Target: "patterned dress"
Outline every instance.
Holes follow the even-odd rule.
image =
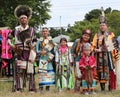
[[[83,89],[87,89],[89,87],[91,87],[91,88],[96,86],[95,74],[96,66],[96,58],[95,60],[94,56],[92,56],[86,57],[84,54],[80,60],[79,65],[82,75],[82,85]],[[87,66],[91,67],[90,68],[90,72],[88,72],[92,74],[89,76],[87,76],[87,72],[86,71],[88,67]],[[87,84],[87,79],[93,81],[90,83],[88,83]],[[91,79],[86,78],[88,77],[91,77]],[[91,83],[91,86],[90,85]]]
[[[48,36],[47,39],[44,39],[44,37],[40,37],[40,39],[38,39],[36,46],[36,51],[39,57],[39,87],[48,86],[56,85],[55,84],[55,74],[53,66],[52,61],[52,60],[54,57],[53,53],[54,45],[52,41],[52,37],[50,36]],[[44,51],[48,52],[44,55],[40,55],[40,53],[43,49]],[[48,60],[49,59],[51,60],[49,63]]]
[[[105,84],[109,79],[109,89],[114,89],[116,88],[115,83],[116,78],[115,77],[114,70],[113,72],[114,66],[112,57],[112,53],[109,51],[107,51],[107,47],[106,46],[105,41],[112,39],[114,36],[115,35],[111,32],[106,32],[108,31],[104,32],[104,34],[102,34],[102,32],[97,33],[94,37],[93,40],[93,47],[99,49],[103,50],[101,51],[103,52],[99,52],[95,55],[98,55],[96,56],[97,64],[97,68],[98,80],[102,85],[102,83]],[[114,81],[114,85],[113,83]]]
[[[73,62],[72,59],[71,53],[69,49],[68,50],[68,46],[63,54],[62,51],[61,53],[60,46],[58,46],[57,50],[56,48],[55,57],[55,62],[57,63],[56,66],[57,64],[56,69],[56,86],[57,90],[64,89],[66,88],[73,89],[74,85],[73,87],[73,78],[72,71],[71,62]]]

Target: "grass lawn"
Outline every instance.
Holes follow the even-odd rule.
[[[61,92],[57,93],[59,92],[55,92],[55,88],[53,85],[50,89],[50,92],[46,92],[44,89],[44,91],[41,95],[39,92],[38,87],[38,79],[36,74],[36,83],[37,91],[36,93],[32,93],[28,92],[28,88],[29,87],[25,88],[24,92],[20,93],[12,92],[12,81],[0,81],[0,97],[120,97],[120,90],[117,90],[110,92],[107,90],[107,84],[106,86],[106,90],[105,92],[101,92],[100,90],[99,83],[96,87],[96,93],[95,95],[89,94],[91,95],[84,95],[79,92],[80,93],[74,93],[74,92],[73,90],[69,91],[65,91]]]

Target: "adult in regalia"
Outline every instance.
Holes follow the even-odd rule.
[[[33,63],[36,56],[36,53],[35,55],[33,48],[34,50],[35,43],[36,41],[35,36],[35,32],[34,28],[29,26],[28,24],[32,14],[32,11],[30,7],[26,5],[20,5],[15,9],[14,13],[16,17],[19,21],[19,24],[21,25],[16,26],[14,31],[8,36],[8,42],[12,49],[15,53],[15,57],[14,74],[14,78],[13,91],[22,91],[26,85],[26,80],[29,79],[29,91],[33,91],[32,92],[36,90],[35,87],[34,69]],[[14,36],[15,40],[14,44],[11,43],[11,41]]]
[[[79,60],[81,59],[82,51],[82,47],[84,43],[90,43],[90,40],[92,33],[90,29],[86,29],[82,31],[82,36],[80,38],[76,39],[71,49],[71,53],[73,57],[75,66],[75,87],[74,88],[75,92],[79,92],[80,91],[81,79],[82,75],[80,70],[79,67]]]
[[[105,89],[105,85],[108,81],[109,83],[108,89],[111,90],[115,90],[116,88],[116,76],[114,72],[114,67],[115,69],[113,62],[112,55],[111,51],[109,51],[106,45],[107,45],[106,42],[107,41],[111,40],[114,36],[115,37],[114,33],[108,31],[108,29],[106,19],[104,15],[104,12],[102,7],[102,14],[99,19],[100,27],[100,31],[97,33],[95,35],[93,39],[93,44],[94,52],[95,50],[97,57],[96,55],[97,65],[97,70],[98,80],[100,83],[101,91],[104,91]]]
[[[40,94],[43,90],[43,87],[46,86],[46,91],[49,91],[50,87],[51,86],[55,85],[55,74],[53,66],[55,64],[52,64],[54,57],[54,45],[52,41],[52,37],[49,35],[49,31],[48,28],[44,27],[46,28],[43,28],[41,33],[42,35],[38,40],[36,46],[36,51],[38,55],[39,61],[39,84]]]

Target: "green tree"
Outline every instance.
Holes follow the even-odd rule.
[[[108,24],[110,31],[113,31],[116,36],[120,35],[119,32],[120,34],[120,11],[113,11],[112,13],[108,15],[107,20],[108,18]]]
[[[106,8],[105,12],[104,10],[105,14],[108,14],[112,12],[112,11],[111,7],[107,8]]]
[[[15,18],[14,13],[14,9],[19,5],[27,5],[31,7],[33,12],[32,14],[32,18],[30,20],[30,25],[36,27],[34,28],[39,28],[39,24],[40,25],[46,24],[47,20],[48,20],[52,17],[49,14],[51,5],[50,2],[51,1],[45,0],[1,0],[0,3],[0,27],[9,26],[10,28],[14,28],[14,26],[15,26],[19,23],[16,21],[19,21]]]
[[[99,15],[100,17],[101,11],[100,9],[95,9],[91,11],[85,15],[85,19],[89,21],[91,21],[91,19],[94,19],[92,18],[97,19],[98,19]]]

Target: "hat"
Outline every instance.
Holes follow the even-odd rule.
[[[85,34],[91,35],[92,34],[91,30],[87,29],[86,29],[82,31],[82,35]]]
[[[120,36],[119,35],[117,39],[119,46],[120,44]]]
[[[107,22],[105,16],[104,10],[102,6],[101,8],[101,13],[102,13],[99,18],[99,22],[100,24],[103,23],[107,24]]]
[[[83,46],[83,50],[91,50],[91,44],[89,43],[84,43]]]
[[[32,10],[29,6],[25,5],[20,5],[16,7],[14,11],[15,17],[18,18],[20,18],[23,14],[23,16],[27,16],[28,19],[30,19],[32,15]]]

